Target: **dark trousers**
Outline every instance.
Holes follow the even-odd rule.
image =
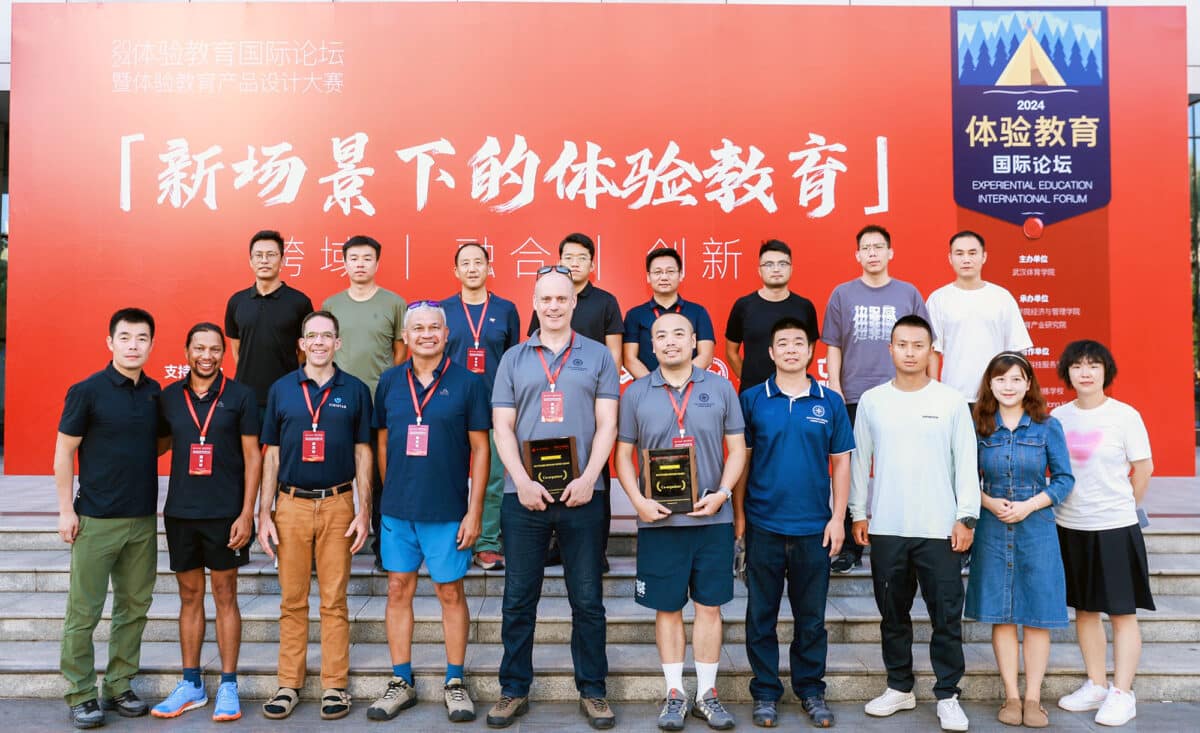
[[[779,676],[779,652],[777,627],[785,580],[794,621],[793,638],[789,651],[792,691],[801,699],[824,694],[827,645],[825,613],[830,573],[828,551],[822,545],[823,535],[786,536],[767,531],[748,523],[746,527],[746,565],[748,594],[746,617],[746,649],[754,677],[748,687],[754,700],[778,701],[785,691]]]
[[[601,484],[605,488],[603,500],[604,520],[604,531],[601,552],[601,557],[606,559],[611,528],[612,507],[611,476],[609,467],[607,463],[602,467]],[[546,565],[556,565],[561,563],[561,547],[556,547],[557,541],[552,533],[548,546]]]
[[[882,656],[887,670],[888,687],[903,692],[913,690],[912,651],[913,633],[910,613],[918,584],[930,616],[932,632],[929,650],[936,681],[933,694],[940,700],[959,694],[958,684],[965,671],[961,626],[964,595],[960,554],[951,550],[949,539],[926,539],[871,534],[870,538],[872,550],[871,567],[875,598],[881,615]]]
[[[853,555],[856,561],[861,560],[863,553],[863,547],[855,542],[852,531],[852,519],[849,511],[846,511],[844,520],[845,538],[842,547],[841,553]],[[846,406],[852,429],[855,422],[857,403],[852,404],[846,404]]]
[[[602,593],[601,552],[603,537],[606,533],[603,508],[609,501],[606,492],[595,492],[589,504],[571,508],[559,503],[550,504],[545,511],[530,511],[521,505],[516,494],[508,493],[504,496],[501,515],[506,567],[503,600],[502,640],[504,649],[498,676],[503,695],[523,697],[528,695],[534,672],[532,656],[538,604],[542,590],[546,547],[552,533],[556,532],[561,549],[565,583],[572,612],[571,648],[577,689],[582,697],[606,697],[607,658],[606,653],[606,619]]]

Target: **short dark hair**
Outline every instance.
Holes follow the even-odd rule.
[[[480,249],[484,256],[485,262],[490,263],[490,256],[486,248],[478,242],[474,241],[470,241],[462,244],[456,249],[454,256],[454,263],[457,267],[460,253],[465,249],[469,247],[476,247]]]
[[[888,248],[891,249],[891,237],[889,231],[881,225],[870,224],[861,228],[855,236],[856,245],[856,249],[860,246],[862,237],[867,234],[874,233],[881,235],[884,238]]]
[[[118,310],[112,314],[109,323],[109,337],[114,336],[119,323],[124,322],[130,324],[146,324],[149,328],[151,339],[153,339],[155,334],[155,322],[153,316],[147,311],[143,309],[135,307],[126,307]]]
[[[1097,340],[1075,340],[1066,346],[1059,360],[1057,367],[1057,374],[1067,387],[1072,387],[1069,372],[1071,366],[1083,362],[1091,362],[1101,364],[1104,370],[1103,388],[1107,388],[1111,385],[1117,374],[1117,365],[1111,351],[1104,345]]]
[[[783,330],[796,329],[802,330],[805,334],[809,344],[815,347],[816,342],[818,338],[817,328],[814,324],[806,320],[800,319],[790,316],[786,316],[779,319],[772,325],[770,334],[772,344],[777,333]]]
[[[322,317],[329,319],[333,322],[335,336],[339,335],[339,323],[337,317],[331,312],[324,310],[318,310],[310,313],[302,320],[300,332],[302,338],[308,324],[313,318]]]
[[[271,241],[276,244],[281,255],[284,253],[284,241],[280,233],[275,230],[260,230],[251,237],[248,251],[252,253],[254,245],[260,241]]]
[[[931,326],[925,318],[915,314],[910,314],[897,319],[892,328],[890,339],[894,337],[895,331],[900,327],[911,327],[920,328],[926,331],[932,342],[933,334]]]
[[[982,235],[972,230],[962,230],[952,235],[949,241],[949,245],[952,249],[954,241],[960,238],[969,237],[975,238],[979,243],[982,250],[986,250],[986,244]]]
[[[595,246],[591,238],[584,234],[576,232],[567,235],[559,244],[559,256],[561,257],[566,244],[571,243],[579,245],[585,248],[588,252],[591,259],[595,260]]]
[[[682,259],[680,255],[675,249],[663,247],[652,249],[646,256],[645,261],[647,274],[650,270],[652,261],[661,257],[668,257],[674,260],[678,268],[682,269]]]
[[[790,258],[792,254],[790,247],[782,241],[777,239],[771,239],[762,242],[758,255],[760,259],[766,252],[777,252],[785,254]]]
[[[195,334],[203,332],[213,332],[217,334],[221,340],[223,347],[225,344],[225,336],[223,331],[220,326],[210,322],[201,322],[192,326],[187,333],[185,344],[185,348],[189,348]]]
[[[350,237],[342,246],[343,256],[350,248],[358,246],[367,246],[374,250],[377,260],[381,255],[381,246],[379,242],[373,238],[363,235],[357,235]]]

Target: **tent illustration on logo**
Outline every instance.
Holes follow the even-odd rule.
[[[1025,36],[996,82],[995,86],[1066,86],[1065,81],[1042,46],[1034,36],[1031,26]]]

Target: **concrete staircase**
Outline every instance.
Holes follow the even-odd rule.
[[[55,534],[52,516],[0,516],[0,689],[5,697],[56,698],[65,689],[57,668],[71,555]],[[1200,701],[1200,518],[1154,518],[1147,536],[1153,587],[1159,611],[1141,615],[1145,645],[1135,691],[1144,700]],[[661,696],[661,674],[654,642],[653,613],[633,603],[635,537],[631,530],[616,530],[610,548],[612,570],[604,579],[608,624],[609,694],[617,701],[652,701]],[[883,689],[885,678],[879,650],[879,618],[871,592],[868,554],[866,568],[832,578],[827,615],[830,643],[827,678],[830,700],[866,700]],[[244,632],[239,674],[244,697],[261,698],[274,691],[278,633],[278,578],[272,563],[256,549],[238,581]],[[384,624],[386,577],[372,569],[371,558],[359,554],[353,562],[348,601],[352,620],[351,693],[364,700],[380,694],[390,674]],[[561,567],[547,569],[534,655],[537,675],[532,695],[537,699],[569,701],[576,698],[569,646],[571,623]],[[176,622],[179,604],[162,534],[154,599],[145,633],[138,690],[152,700],[168,693],[180,674]],[[466,668],[476,700],[491,700],[497,697],[503,573],[472,570],[465,581],[473,618]],[[423,696],[437,696],[445,665],[439,607],[427,577],[418,586],[414,658],[418,688]],[[744,647],[745,588],[737,583],[735,599],[725,607],[725,640],[719,693],[729,701],[747,701],[750,675]],[[990,625],[964,621],[967,665],[964,699],[994,699],[1002,695],[989,642]],[[1071,629],[1055,632],[1044,694],[1050,701],[1074,688],[1082,679],[1082,664]],[[932,675],[925,646],[929,634],[928,617],[919,599],[914,610],[919,695],[929,697]],[[314,594],[310,604],[309,694],[319,695],[318,605]],[[202,660],[207,675],[220,672],[209,598],[207,635]],[[785,602],[780,626],[781,660],[786,671],[791,634],[790,613]],[[99,667],[107,660],[108,609],[96,633]]]

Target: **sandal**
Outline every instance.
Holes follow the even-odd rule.
[[[273,698],[263,705],[264,716],[269,719],[285,719],[292,713],[299,701],[299,691],[293,688],[280,687]]]
[[[1045,709],[1041,706],[1039,701],[1025,700],[1023,710],[1023,726],[1031,728],[1043,728],[1049,725],[1048,716]]]
[[[320,717],[325,720],[341,719],[350,713],[351,697],[345,689],[331,688],[325,690],[322,695]]]

